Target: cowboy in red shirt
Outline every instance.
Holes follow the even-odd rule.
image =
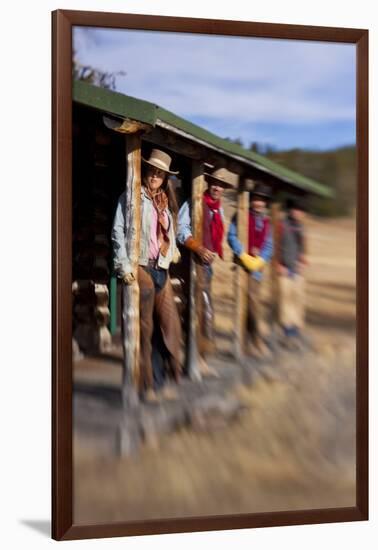
[[[269,215],[267,213],[267,206],[271,196],[271,188],[263,183],[257,183],[250,195],[250,205],[248,221],[248,248],[244,248],[238,237],[236,215],[231,221],[227,237],[228,242],[236,257],[250,274],[248,281],[248,322],[247,326],[249,335],[248,348],[249,353],[256,358],[270,357],[270,351],[265,342],[267,335],[264,329],[263,310],[261,298],[261,282],[263,278],[262,268],[272,258],[273,246]]]

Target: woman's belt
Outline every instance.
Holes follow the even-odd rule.
[[[158,259],[149,259],[146,267],[152,268],[156,270],[160,270],[167,271],[167,269],[165,268],[160,267],[158,264]]]

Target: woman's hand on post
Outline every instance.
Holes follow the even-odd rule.
[[[132,273],[125,273],[122,278],[123,282],[128,285],[131,285],[136,280],[134,274]]]

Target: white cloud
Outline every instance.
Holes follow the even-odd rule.
[[[117,79],[119,91],[154,102],[184,117],[210,117],[236,121],[289,123],[294,121],[300,123],[323,121],[352,121],[355,117],[355,53],[353,45],[242,38],[130,31],[76,29],[74,45],[81,61],[107,71],[126,71],[126,77]]]

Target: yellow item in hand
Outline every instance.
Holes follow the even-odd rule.
[[[250,271],[259,271],[264,267],[265,261],[259,256],[254,257],[244,252],[239,257],[240,260],[245,268]]]

